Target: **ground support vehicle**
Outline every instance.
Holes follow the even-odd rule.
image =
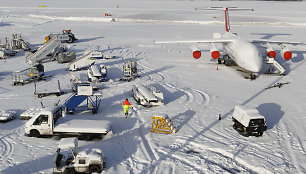
[[[263,131],[266,131],[267,127],[267,126],[265,122],[265,117],[259,114],[259,112],[255,109],[250,109],[244,106],[235,106],[234,112],[232,118],[233,123],[233,128],[237,130],[246,136],[252,135],[261,136],[263,135]]]
[[[106,166],[106,160],[101,149],[86,149],[82,151],[78,152],[78,139],[76,138],[62,138],[60,141],[56,154],[54,161],[54,163],[53,172],[56,173],[60,174],[73,173],[79,172],[86,173],[99,173],[103,171]]]
[[[95,63],[96,59],[102,59],[103,57],[102,53],[99,51],[85,51],[83,55],[76,59],[71,62],[70,62],[69,66],[69,70],[71,71],[75,71],[83,69],[87,69],[88,68]]]
[[[74,43],[74,41],[78,40],[75,36],[71,31],[72,30],[63,30],[62,33],[64,35],[68,35],[69,39],[62,42],[70,43]]]
[[[135,79],[135,78],[139,77],[137,70],[137,62],[134,60],[130,60],[124,64],[123,69],[123,75],[121,79],[120,80],[126,81],[130,81]]]
[[[28,109],[22,113],[20,115],[20,119],[29,119],[36,115],[41,111],[47,109],[45,108],[30,108]]]
[[[164,103],[164,98],[163,93],[157,90],[155,86],[149,85],[146,88],[144,85],[140,84],[137,84],[133,86],[132,91],[134,95],[133,95],[136,101],[145,106],[156,106],[163,105]]]
[[[23,85],[36,81],[40,81],[45,80],[52,75],[47,75],[49,76],[44,75],[44,66],[41,64],[37,64],[33,66],[24,70],[20,71],[16,71],[12,73],[12,78],[13,84],[14,86],[19,85]]]
[[[87,74],[88,78],[88,81],[93,82],[103,82],[107,81],[107,70],[105,66],[103,65],[97,66],[99,65],[93,65],[89,67]]]
[[[40,98],[52,95],[59,96],[64,94],[65,93],[61,90],[60,83],[58,80],[58,87],[57,91],[49,92],[44,91],[42,92],[43,91],[38,92],[36,88],[36,84],[35,83],[35,88],[34,95],[35,95],[39,96],[37,97]]]
[[[110,130],[111,123],[110,121],[100,120],[73,119],[73,116],[68,116],[62,117],[62,107],[56,106],[51,109],[42,110],[37,114],[30,119],[25,125],[25,133],[33,137],[39,137],[43,135],[49,135],[72,136],[79,136],[84,139],[89,140],[95,137],[100,137],[107,134]]]
[[[71,95],[71,96],[66,99],[64,105],[65,113],[74,113],[75,109],[86,100],[87,104],[87,109],[92,110],[92,113],[95,114],[97,113],[101,102],[102,96],[102,91],[100,90],[94,90],[94,86],[93,86],[89,83],[74,83],[76,91]]]
[[[0,123],[3,123],[8,122],[15,119],[17,114],[16,113],[15,111],[0,111]]]

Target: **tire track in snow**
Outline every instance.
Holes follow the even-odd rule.
[[[155,161],[156,161],[157,157],[156,159],[156,155],[155,155],[153,150],[149,142],[145,137],[143,133],[144,131],[144,126],[145,125],[141,124],[138,130],[139,130],[139,133],[142,140],[142,142],[146,151],[149,154],[147,155],[151,158],[151,162],[152,160]]]
[[[217,138],[221,140],[225,140],[227,139],[232,141],[228,142],[223,142],[222,141],[223,145],[233,146],[233,142],[237,148],[246,146],[251,150],[246,150],[242,152],[246,154],[253,156],[259,159],[259,160],[263,160],[265,161],[272,166],[276,166],[274,165],[280,162],[276,160],[283,160],[283,156],[282,155],[278,155],[278,152],[276,152],[272,149],[271,149],[266,146],[273,146],[273,144],[266,145],[268,144],[266,143],[262,145],[259,145],[255,143],[250,143],[250,140],[246,139],[243,137],[241,138],[239,133],[230,133],[234,131],[232,130],[228,130],[230,129],[226,127],[225,132],[220,132],[212,130],[209,131],[216,135],[211,136],[216,138],[214,139],[210,139],[213,143],[213,141],[217,143],[218,144],[220,144],[220,141],[218,141],[216,137],[220,137],[221,138]]]
[[[229,152],[220,148],[215,148],[207,147],[202,144],[198,144],[193,142],[190,142],[190,145],[194,146],[198,148],[202,151],[204,151],[203,154],[205,154],[205,151],[208,151],[214,154],[218,154],[224,157],[225,158],[227,158],[234,162],[238,166],[245,168],[248,172],[253,173],[253,172],[260,173],[273,173],[261,167],[254,166],[250,164],[246,161],[245,160],[240,158]]]
[[[281,145],[285,145],[286,148],[288,153],[287,153],[291,160],[291,163],[297,171],[297,173],[303,173],[300,168],[299,163],[297,160],[295,155],[294,154],[292,147],[293,145],[290,140],[292,135],[289,134],[285,125],[281,119],[277,127],[278,131],[277,130],[278,136],[278,140]],[[290,161],[287,160],[289,159],[283,158],[286,159],[286,163],[287,161],[290,165]],[[284,140],[286,142],[283,144]]]
[[[1,143],[3,148],[0,148],[4,150],[3,151],[0,157],[1,157],[0,160],[1,162],[2,160],[2,164],[5,162],[9,164],[13,163],[9,160],[9,158],[12,153],[14,149],[13,145],[8,141],[5,139],[9,136],[13,134],[14,133],[10,133],[10,134],[5,135],[1,137],[0,138],[0,143]]]
[[[161,72],[157,72],[157,73],[161,78],[161,80],[158,80],[163,83],[163,85],[168,87],[182,92],[186,94],[187,97],[186,100],[189,103],[194,103],[194,102],[195,98],[195,94],[191,94],[194,93],[199,94],[200,98],[199,100],[203,100],[204,101],[196,102],[195,103],[200,104],[200,103],[204,103],[205,106],[209,106],[208,105],[210,101],[210,98],[208,94],[202,91],[196,89],[190,88],[184,89],[186,88],[175,87],[175,86],[168,83],[162,82],[166,80],[166,76],[162,73]],[[141,66],[146,69],[150,71],[152,71],[152,69],[140,63],[137,63]],[[153,76],[151,75],[146,75],[149,76],[150,80],[154,80],[154,78],[150,76]],[[144,72],[144,73],[148,74],[145,72]]]

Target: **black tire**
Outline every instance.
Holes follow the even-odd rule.
[[[35,130],[31,130],[30,132],[30,136],[33,137],[39,138],[40,136],[40,135],[39,131]]]
[[[95,165],[93,165],[89,167],[89,173],[101,173],[102,172],[99,166]]]
[[[236,130],[237,129],[237,125],[235,124],[233,124],[233,128]]]
[[[69,35],[69,40],[67,40],[67,43],[73,43],[74,41],[74,40],[73,36]]]
[[[66,170],[65,168],[64,174],[75,174],[76,173],[74,168],[67,168]]]
[[[262,136],[263,134],[263,132],[258,132],[258,134],[257,132],[258,136]]]
[[[84,140],[89,141],[94,137],[92,135],[88,133],[89,134],[83,134],[83,136]]]

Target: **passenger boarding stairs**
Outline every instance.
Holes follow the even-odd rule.
[[[88,67],[94,64],[95,63],[95,59],[94,58],[92,59],[91,57],[92,53],[90,50],[89,52],[85,52],[84,55],[83,55],[79,58],[75,59],[74,61],[70,63],[69,68],[70,71],[74,71],[82,69],[86,67]]]
[[[79,106],[82,102],[86,100],[88,96],[78,96],[77,93],[75,93],[72,95],[67,99],[66,100],[64,105],[66,108],[66,112],[69,113],[73,112],[77,106]]]
[[[57,48],[61,45],[61,41],[70,39],[69,38],[68,35],[64,35],[58,34],[57,35],[53,35],[51,39],[47,42],[45,43],[40,47],[39,47],[37,51],[33,53],[30,52],[26,57],[26,62],[31,65],[33,65],[40,62],[41,61],[46,58],[47,55],[51,53]]]
[[[86,100],[87,102],[87,109],[91,109],[94,114],[98,111],[102,96],[102,91],[95,91],[93,90],[93,86],[89,83],[76,83],[76,92],[68,98],[66,100],[64,104],[65,112],[68,113],[73,113],[77,107],[81,104]]]
[[[273,58],[272,57],[268,57],[266,58],[267,62],[266,63],[275,68],[278,70],[280,75],[284,75],[285,71],[286,71],[284,67]],[[271,69],[269,73],[274,73],[273,72],[273,71],[271,72]]]

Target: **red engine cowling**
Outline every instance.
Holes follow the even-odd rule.
[[[277,57],[276,56],[276,52],[270,47],[268,47],[266,51],[268,57],[273,58]]]
[[[199,59],[201,56],[201,50],[200,52],[199,47],[198,49],[196,45],[193,45],[191,48],[193,53],[193,57],[196,59]]]
[[[292,58],[292,52],[286,48],[283,48],[280,52],[281,55],[284,59],[289,60]]]
[[[210,49],[211,57],[214,59],[218,59],[220,57],[220,53],[218,49],[214,48],[212,48]]]
[[[201,51],[199,50],[194,50],[193,52],[193,56],[195,59],[199,59],[201,56]]]

